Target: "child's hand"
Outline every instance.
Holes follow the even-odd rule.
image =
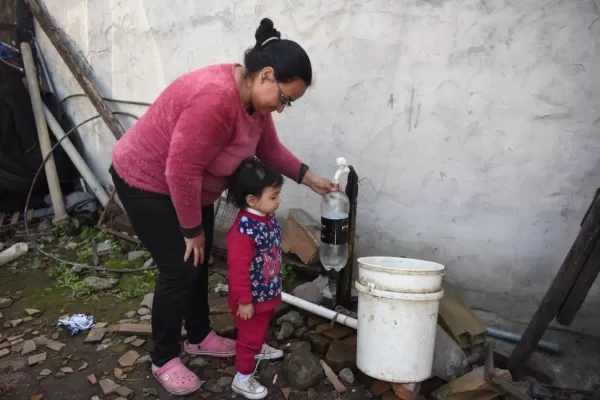
[[[243,320],[247,320],[251,319],[254,313],[254,311],[252,303],[244,305],[240,304],[238,305],[237,316],[238,316]]]

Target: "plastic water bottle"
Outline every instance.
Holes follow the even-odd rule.
[[[348,225],[350,205],[349,199],[343,191],[336,191],[326,195],[322,201],[321,206],[321,241],[319,253],[320,260],[324,268],[328,271],[332,269],[337,272],[344,268],[347,262],[348,254]],[[341,157],[336,160],[338,168],[332,180],[333,183],[339,184],[339,180],[342,175],[349,172],[345,158]]]

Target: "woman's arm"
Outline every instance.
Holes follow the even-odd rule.
[[[267,117],[266,127],[257,146],[256,154],[261,160],[287,177],[298,183],[302,183],[309,169],[307,165],[302,163],[296,156],[283,145],[279,139],[271,115]]]
[[[184,236],[193,237],[202,233],[201,197],[204,172],[208,165],[227,143],[231,130],[229,126],[233,120],[228,107],[212,92],[195,97],[181,114],[172,133],[166,166],[166,179],[170,193]]]

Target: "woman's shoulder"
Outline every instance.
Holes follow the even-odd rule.
[[[179,77],[172,85],[180,89],[184,89],[189,93],[191,98],[198,96],[205,96],[209,94],[218,98],[227,98],[235,95],[238,89],[233,74],[234,64],[218,64],[195,70]]]

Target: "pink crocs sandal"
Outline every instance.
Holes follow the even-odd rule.
[[[153,371],[153,375],[161,384],[168,393],[175,395],[186,395],[194,392],[201,388],[202,382],[196,375],[185,366],[179,357],[173,359],[161,367]]]
[[[230,339],[224,338],[219,336],[212,330],[200,345],[191,345],[187,339],[184,343],[184,349],[188,354],[200,356],[210,356],[222,358],[234,357],[236,353],[235,348],[235,341]]]

